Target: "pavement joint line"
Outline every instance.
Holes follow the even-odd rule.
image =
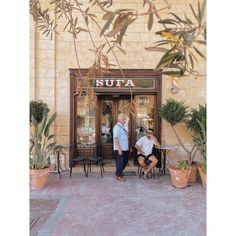
[[[30,194],[30,199],[50,200],[59,200],[59,202],[56,208],[53,212],[48,218],[42,226],[37,235],[38,236],[48,236],[52,235],[54,228],[57,224],[60,219],[61,215],[62,216],[65,209],[67,205],[70,201],[72,198],[72,196],[70,195],[51,196],[38,196],[34,194]]]

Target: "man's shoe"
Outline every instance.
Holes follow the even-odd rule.
[[[117,176],[116,179],[122,182],[125,182],[125,179],[123,177],[119,176]]]
[[[147,175],[144,174],[142,177],[144,180],[147,180]]]

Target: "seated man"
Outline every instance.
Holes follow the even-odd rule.
[[[153,146],[158,147],[160,147],[160,143],[158,142],[156,137],[153,136],[153,129],[149,128],[146,133],[146,136],[145,136],[141,138],[136,142],[135,147],[138,151],[137,156],[139,164],[144,170],[144,172],[143,179],[147,180],[147,175],[150,170],[154,167],[155,167],[158,161],[154,155],[153,154]]]

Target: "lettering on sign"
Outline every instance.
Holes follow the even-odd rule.
[[[96,80],[96,85],[94,86],[99,87],[135,87],[135,86],[132,80],[115,79],[105,79],[103,80]]]

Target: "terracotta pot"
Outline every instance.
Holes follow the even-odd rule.
[[[190,167],[191,173],[190,171],[189,182],[191,183],[195,183],[197,179],[198,170],[198,166],[195,164],[191,164]]]
[[[202,166],[198,166],[198,169],[200,174],[203,187],[207,188],[206,187],[206,173],[204,173],[201,167]]]
[[[173,186],[180,188],[184,188],[187,187],[189,179],[190,173],[191,172],[190,168],[183,171],[178,169],[174,167],[169,167],[168,170],[169,168],[171,179],[171,183],[172,181]]]
[[[47,168],[43,169],[30,169],[30,184],[32,189],[41,189],[45,188],[48,184],[48,182],[49,172],[50,168]]]

